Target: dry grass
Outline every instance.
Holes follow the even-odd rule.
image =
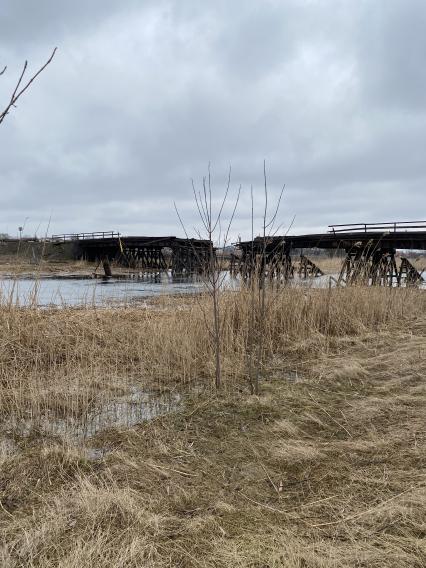
[[[331,290],[283,289],[269,304],[264,340],[267,359],[261,397],[246,395],[247,343],[250,317],[248,292],[229,293],[223,296],[225,390],[219,397],[209,388],[214,376],[211,340],[205,326],[209,298],[163,298],[149,308],[37,310],[0,308],[0,411],[5,423],[0,451],[0,564],[6,568],[29,567],[219,567],[418,567],[426,565],[424,508],[426,503],[424,406],[425,402],[424,365],[426,361],[425,295],[420,290],[351,288]],[[110,429],[76,445],[69,437],[44,434],[35,428],[41,417],[83,418],[95,407],[124,394],[135,384],[168,388],[196,385],[186,396],[182,409],[132,428]],[[32,425],[24,436],[18,427],[24,420]]]
[[[53,277],[62,277],[79,275],[80,276],[91,276],[95,271],[99,274],[103,274],[103,269],[101,263],[81,260],[45,259],[34,260],[24,255],[8,255],[0,254],[0,275],[8,277]],[[113,263],[113,268],[114,274],[125,274],[129,273],[129,268],[115,263]]]
[[[126,308],[77,308],[51,309],[0,307],[0,416],[17,421],[30,418],[33,422],[45,416],[74,419],[83,416],[114,396],[123,395],[132,387],[150,386],[165,389],[177,385],[200,384],[210,387],[214,376],[213,342],[206,325],[210,317],[209,297],[198,298],[162,298],[148,308],[130,306]],[[425,295],[419,290],[350,287],[346,289],[321,290],[284,288],[270,298],[262,332],[267,372],[271,372],[277,359],[281,370],[282,355],[288,362],[313,352],[322,353],[335,337],[354,336],[367,330],[376,330],[389,321],[400,318],[409,323],[425,305]],[[222,347],[224,387],[234,391],[236,385],[244,385],[247,375],[247,353],[250,335],[253,331],[250,326],[250,291],[243,290],[238,292],[223,294],[221,300],[223,323]]]

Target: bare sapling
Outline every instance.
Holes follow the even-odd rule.
[[[249,386],[252,394],[259,394],[259,386],[264,363],[264,351],[265,325],[269,304],[267,296],[267,268],[268,261],[267,246],[269,238],[275,235],[282,225],[276,226],[276,222],[285,188],[283,184],[272,216],[268,219],[269,200],[266,171],[266,161],[263,165],[264,187],[264,207],[262,219],[262,246],[260,259],[254,259],[254,217],[253,190],[251,190],[251,198],[252,234],[251,238],[252,246],[251,256],[253,265],[251,273],[250,286],[250,309],[251,313],[248,343],[249,358]],[[272,301],[273,297],[268,299]]]
[[[238,189],[236,197],[233,201],[229,218],[224,219],[225,209],[229,203],[229,194],[231,182],[231,168],[229,169],[225,192],[216,209],[214,204],[217,200],[213,197],[210,164],[207,177],[203,178],[201,191],[196,189],[193,179],[192,186],[194,199],[201,224],[201,229],[194,229],[199,239],[204,238],[209,241],[209,253],[207,261],[201,273],[201,277],[206,290],[211,299],[212,317],[212,324],[206,314],[204,319],[213,344],[215,376],[215,386],[218,390],[222,384],[222,367],[221,348],[224,323],[221,320],[220,296],[223,290],[224,281],[226,277],[222,265],[222,259],[217,256],[216,251],[221,250],[222,256],[229,242],[229,235],[239,201],[241,185]],[[175,209],[187,239],[191,242],[175,202]],[[199,254],[195,246],[193,251],[200,265],[203,260],[199,258]]]

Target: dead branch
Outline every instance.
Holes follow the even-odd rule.
[[[23,84],[23,82],[27,69],[29,63],[25,61],[22,71],[8,103],[4,110],[0,112],[0,124],[2,123],[12,108],[16,106],[16,104],[19,99],[27,90],[30,86],[35,80],[51,62],[53,59],[57,50],[56,46],[51,55],[47,61],[39,68],[37,72],[30,77],[27,82]],[[4,74],[7,68],[6,65],[0,73],[0,76]]]

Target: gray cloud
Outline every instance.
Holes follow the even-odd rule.
[[[426,74],[422,61],[426,46],[426,5],[420,0],[380,0],[373,2],[327,0],[245,1],[226,2],[106,0],[65,3],[43,0],[36,3],[7,0],[1,4],[0,65],[8,63],[8,74],[0,79],[0,101],[4,101],[26,57],[34,70],[57,44],[59,51],[54,61],[1,127],[0,178],[1,230],[13,232],[26,216],[30,232],[51,217],[52,232],[109,229],[142,234],[182,234],[173,206],[176,201],[190,229],[196,222],[190,178],[200,183],[210,161],[217,193],[222,193],[228,168],[232,163],[233,193],[241,183],[242,195],[233,233],[250,236],[250,184],[254,185],[256,212],[262,211],[262,160],[267,159],[270,199],[276,198],[283,183],[287,184],[280,220],[285,227],[296,214],[293,232],[319,230],[334,222],[408,219],[421,216],[426,204],[423,189],[426,178],[426,165],[422,153],[426,140],[425,86]]]

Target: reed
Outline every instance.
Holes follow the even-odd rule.
[[[36,426],[41,421],[54,417],[73,424],[76,420],[83,421],[98,408],[135,388],[167,390],[194,386],[209,390],[214,383],[215,367],[215,348],[211,333],[209,295],[195,297],[164,297],[152,302],[148,307],[133,305],[99,308],[89,305],[77,308],[44,309],[33,306],[22,308],[5,301],[0,307],[0,413],[7,424]],[[267,377],[278,358],[293,367],[308,353],[326,351],[333,338],[377,330],[391,322],[402,320],[407,325],[426,305],[426,299],[423,290],[353,287],[321,290],[284,287],[277,290],[267,287],[267,310],[253,320],[252,310],[261,308],[251,302],[252,290],[244,287],[237,291],[229,291],[220,295],[221,331],[220,339],[224,391],[244,390],[248,376],[248,349],[252,342],[253,322],[262,317],[263,351],[263,376]]]
[[[425,565],[424,530],[424,430],[425,300],[422,291],[350,287],[337,290],[268,289],[265,371],[259,396],[249,395],[244,376],[248,324],[247,290],[221,295],[223,324],[224,389],[214,390],[214,354],[202,311],[209,298],[164,298],[148,307],[39,310],[3,306],[1,310],[2,424],[12,412],[22,421],[32,413],[83,414],[94,405],[121,395],[132,380],[169,388],[191,384],[183,406],[172,413],[130,428],[109,429],[77,445],[68,436],[44,434],[35,428],[24,435],[10,429],[0,445],[0,564],[6,568],[155,567],[252,568],[256,566],[300,568],[372,567],[377,568],[419,568]]]

